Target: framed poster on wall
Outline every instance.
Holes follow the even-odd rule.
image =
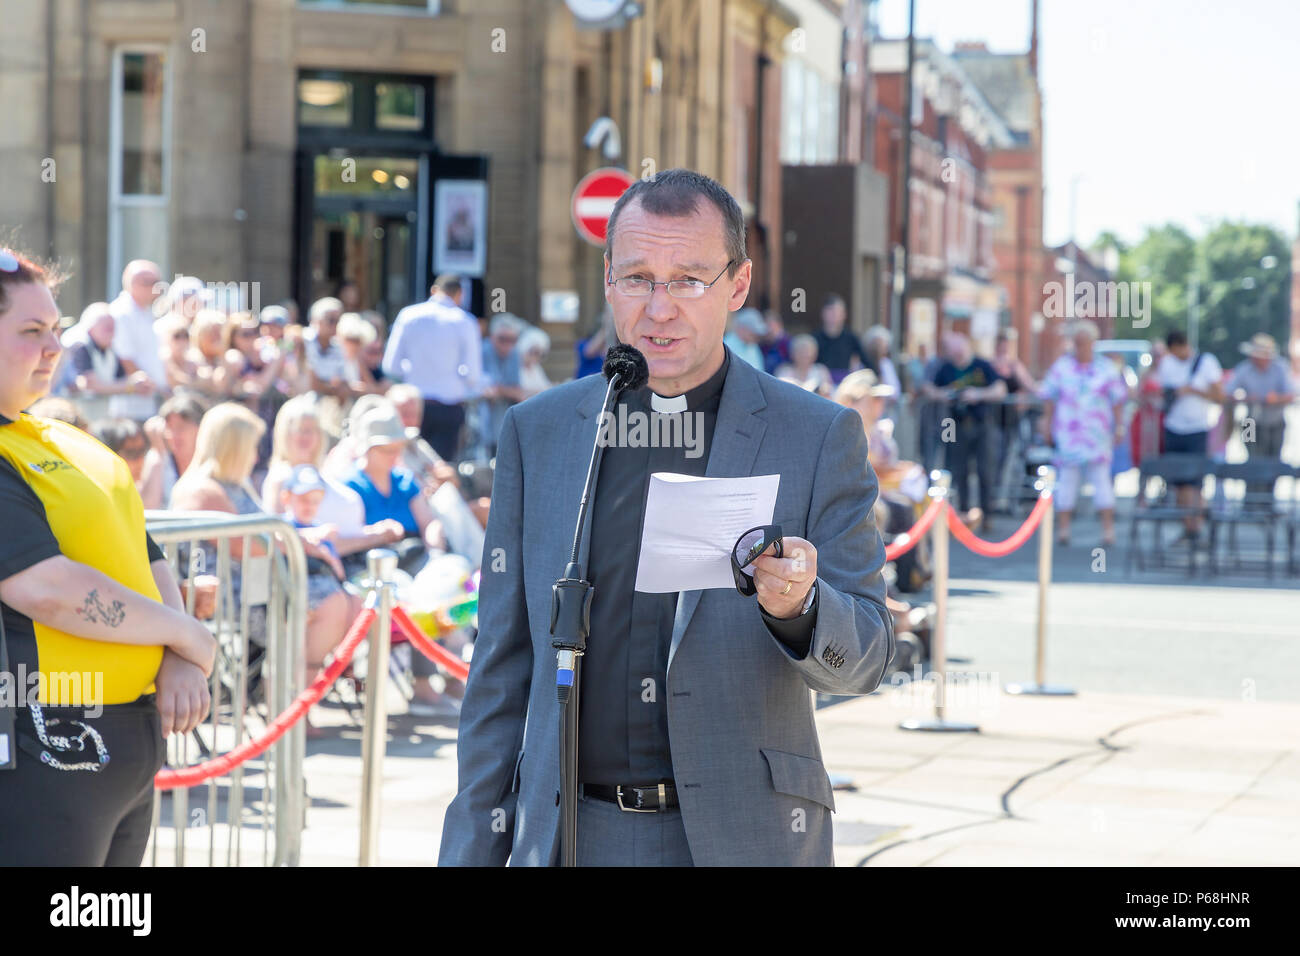
[[[433,264],[435,273],[454,272],[481,279],[486,265],[487,185],[485,181],[441,179],[435,182],[434,211],[434,239]]]

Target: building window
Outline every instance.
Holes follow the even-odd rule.
[[[108,295],[116,295],[124,263],[143,257],[158,263],[164,276],[168,273],[169,227],[170,105],[169,64],[164,50],[119,48],[114,51],[110,108],[110,179],[109,188]]]
[[[424,88],[418,84],[381,82],[375,86],[375,105],[376,127],[380,129],[415,131],[422,130],[424,123]]]
[[[299,124],[308,126],[349,127],[353,120],[353,88],[351,83],[340,80],[320,78],[305,78],[298,81]]]

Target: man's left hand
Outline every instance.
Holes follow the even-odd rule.
[[[754,561],[754,578],[759,605],[771,616],[780,619],[792,619],[800,614],[807,595],[817,578],[817,550],[810,542],[800,537],[783,536],[783,558],[774,557],[774,547]]]

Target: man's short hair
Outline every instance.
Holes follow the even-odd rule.
[[[747,256],[744,216],[735,200],[723,186],[709,177],[689,169],[675,168],[660,172],[649,178],[636,180],[617,200],[608,220],[605,253],[612,260],[618,219],[629,202],[638,201],[645,212],[657,216],[681,218],[696,214],[700,198],[708,199],[719,212],[723,221],[725,251],[730,262],[727,275],[734,277]]]
[[[822,306],[822,310],[836,306],[847,306],[843,297],[835,293],[830,293],[824,298]]]
[[[1187,344],[1188,340],[1186,333],[1181,330],[1175,329],[1169,331],[1166,336],[1166,345],[1171,348]]]
[[[96,420],[90,425],[89,433],[116,454],[120,453],[130,439],[143,435],[142,427],[136,422],[127,418],[115,417]]]
[[[489,336],[493,336],[502,331],[512,331],[521,335],[527,323],[510,313],[504,312],[494,315],[491,319],[489,325]]]
[[[398,383],[391,386],[385,396],[395,405],[408,401],[423,401],[422,394],[417,386],[407,383]]]
[[[344,310],[344,305],[339,299],[332,297],[325,297],[315,301],[311,306],[309,312],[309,321],[313,323],[317,322],[325,313],[332,311],[337,312],[341,315]]]
[[[182,392],[173,395],[163,403],[159,411],[159,416],[165,420],[173,415],[177,415],[185,421],[195,425],[200,423],[206,410],[203,404],[193,395]]]
[[[445,273],[437,276],[433,284],[433,288],[448,296],[454,296],[462,291],[462,278],[459,274],[451,273]]]

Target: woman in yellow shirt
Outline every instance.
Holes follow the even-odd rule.
[[[126,463],[85,433],[64,423],[23,413],[48,391],[60,354],[59,315],[52,293],[56,277],[33,261],[0,246],[0,506],[5,528],[0,537],[0,824],[0,865],[139,865],[149,836],[153,777],[163,762],[165,734],[190,731],[205,716],[216,643],[204,626],[184,613],[177,585],[158,546],[146,535],[143,508]]]

